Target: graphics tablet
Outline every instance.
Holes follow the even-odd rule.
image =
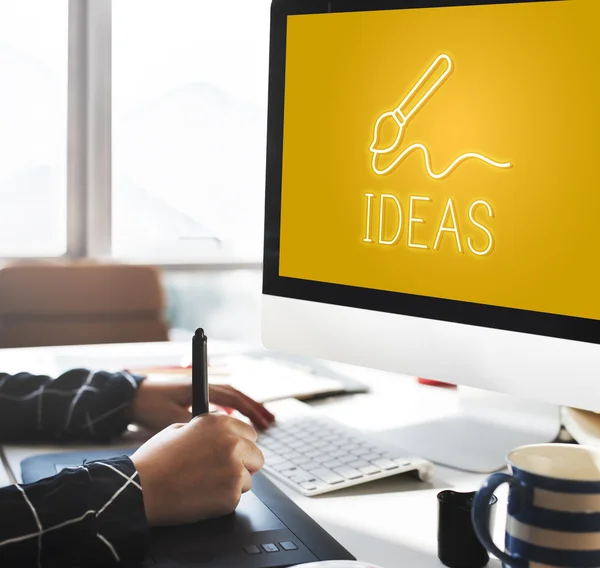
[[[322,560],[341,560],[355,558],[298,507],[262,474],[253,475],[253,490],[243,495],[236,512],[225,517],[189,525],[151,530],[150,549],[144,566],[183,567],[201,565],[205,568],[280,568]],[[24,460],[21,465],[23,483],[30,483],[56,474],[66,467],[76,467],[85,462],[106,459],[120,455],[131,455],[135,450],[116,450],[112,449],[39,455]]]

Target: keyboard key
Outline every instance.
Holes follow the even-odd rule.
[[[357,447],[359,448],[354,448],[347,453],[349,453],[355,456],[361,456],[361,455],[370,453],[370,450],[367,449],[363,447]]]
[[[305,443],[304,441],[297,439],[294,440],[288,443],[288,446],[294,450],[295,451],[299,451],[300,448],[304,448],[305,447],[310,449],[311,447],[310,445]]]
[[[287,470],[281,471],[280,473],[286,477],[291,478],[289,477],[295,476],[298,471],[298,469],[294,467]]]
[[[380,454],[376,453],[365,453],[367,454],[359,455],[360,459],[371,462],[374,462],[374,460],[382,459]]]
[[[381,471],[381,469],[373,465],[369,465],[357,468],[360,470],[358,471],[360,471],[366,475],[371,475],[382,472]]]
[[[383,455],[382,457],[386,459],[388,459],[397,463],[402,467],[406,467],[411,465],[411,462],[404,457],[400,457],[396,454],[387,452],[389,453]]]
[[[330,444],[321,448],[320,449],[323,454],[326,454],[331,457],[332,452],[337,451],[339,446],[335,446]]]
[[[295,451],[289,451],[282,454],[280,455],[287,460],[294,462],[297,460],[295,459],[301,459],[303,456],[299,453]]]
[[[255,545],[249,545],[245,547],[244,548],[245,552],[252,555],[255,554],[260,554],[261,552],[261,550]]]
[[[367,464],[369,463],[354,455],[350,454],[351,455],[346,455],[339,458],[344,464],[350,464],[363,461],[366,465]],[[352,467],[358,467],[354,465],[353,465]]]
[[[313,462],[312,458],[309,458],[305,456],[303,456],[293,461],[297,465],[302,466],[305,464]]]
[[[321,455],[314,458],[314,462],[315,461],[322,465],[323,464],[326,462],[331,460],[331,457],[327,454],[321,454]]]
[[[315,458],[321,455],[321,451],[317,449],[311,451],[306,453],[306,457],[313,458]]]
[[[303,489],[310,491],[316,490],[318,486],[311,482],[305,482],[300,484]]]
[[[314,477],[309,474],[306,474],[302,472],[296,472],[296,474],[290,477],[290,481],[295,482],[293,483],[301,484],[304,482],[315,481]]]
[[[335,433],[337,437],[336,439],[347,444],[353,444],[357,441],[352,437],[349,437],[346,432],[339,430],[337,430],[333,433]]]
[[[331,454],[332,459],[338,458],[342,458],[347,456],[347,452],[343,449],[340,448],[332,452],[331,452],[330,456]]]
[[[319,449],[328,445],[328,442],[324,440],[320,439],[322,440],[317,440],[316,442],[312,444],[313,448],[318,449]]]
[[[289,541],[285,542],[283,542],[279,543],[282,549],[286,551],[288,551],[297,550],[298,548],[293,542]]]
[[[321,464],[315,461],[313,461],[302,464],[302,468],[307,471],[311,472],[312,470],[317,469],[321,467]]]
[[[333,433],[329,433],[322,436],[322,440],[323,439],[329,442],[336,442],[338,439],[339,441],[339,436],[337,434]]]
[[[379,459],[371,460],[374,465],[381,468],[385,470],[389,470],[394,469],[399,467],[398,464],[390,460],[383,458]]]
[[[279,548],[274,544],[270,543],[269,544],[265,544],[261,545],[264,550],[269,553],[279,552]]]
[[[344,465],[340,460],[336,459],[332,459],[325,462],[323,464],[324,467],[330,469],[336,468]]]
[[[364,467],[370,464],[369,463],[369,462],[359,458],[351,461],[347,461],[346,464],[353,468],[357,469],[360,467]]]
[[[311,433],[307,432],[302,432],[298,433],[295,438],[298,442],[302,442],[306,443],[311,441],[314,437],[315,436]]]
[[[322,468],[318,468],[320,469],[311,470],[310,474],[311,473],[320,479],[331,485],[341,483],[344,481],[344,478],[335,473],[328,469]]]
[[[295,466],[292,462],[286,461],[284,461],[272,467],[276,470],[280,472],[295,468]]]
[[[272,455],[269,459],[265,459],[265,461],[268,465],[273,466],[273,467],[286,461],[285,459],[280,456],[276,455]]]
[[[347,479],[352,480],[357,479],[363,477],[362,473],[356,469],[346,466],[334,468],[334,472],[337,473]]]

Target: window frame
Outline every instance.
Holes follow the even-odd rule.
[[[170,270],[217,270],[258,269],[262,267],[262,259],[237,258],[224,254],[218,259],[200,256],[189,261],[172,261],[115,257],[112,252],[112,0],[68,0],[68,45],[67,176],[66,252],[62,255],[47,257],[6,257],[0,259],[5,262],[53,260],[80,260],[87,259],[135,264],[150,264]]]

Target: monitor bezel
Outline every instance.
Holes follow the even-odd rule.
[[[307,301],[429,319],[481,327],[590,343],[600,344],[600,321],[590,319],[454,300],[372,289],[279,276],[283,141],[283,126],[285,87],[287,18],[291,15],[426,8],[542,2],[567,0],[314,0],[273,0],[271,11],[271,25],[268,103],[264,260],[263,269],[263,294]]]

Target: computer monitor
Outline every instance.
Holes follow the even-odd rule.
[[[491,469],[494,461],[501,467],[505,449],[524,441],[548,441],[558,435],[558,405],[600,410],[600,283],[598,266],[600,238],[600,81],[596,75],[600,54],[600,35],[596,32],[600,6],[597,0],[275,0],[272,4],[263,301],[263,341],[267,347],[499,392],[529,401],[524,412],[510,413],[505,405],[446,427],[445,434],[422,427],[403,431],[397,439],[425,457],[469,469]],[[472,456],[493,444],[498,442],[487,466]],[[460,451],[452,447],[453,437],[469,439]],[[502,435],[497,427],[504,417],[509,421]]]

